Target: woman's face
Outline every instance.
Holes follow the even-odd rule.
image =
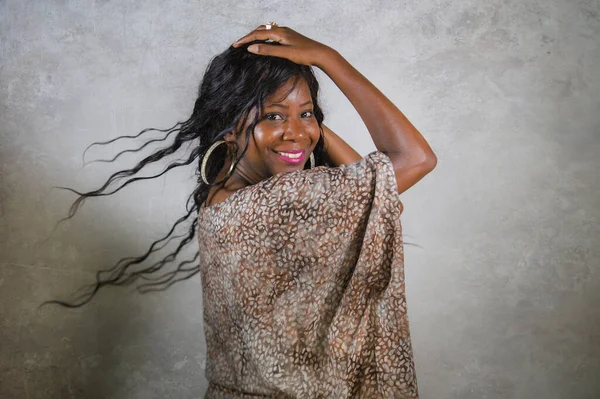
[[[280,87],[266,101],[259,117],[259,121],[250,137],[248,148],[229,180],[234,180],[228,185],[241,187],[253,184],[277,174],[285,172],[289,172],[303,169],[320,137],[319,125],[313,113],[313,104],[308,86],[304,80],[299,80],[294,89],[285,96],[292,86],[293,82],[292,78]],[[254,109],[248,118],[241,134],[236,138],[232,131],[223,138],[228,141],[237,143],[239,158],[246,144],[246,129],[254,118],[256,111]],[[280,154],[287,151],[291,157]],[[227,169],[230,164],[228,160],[226,164]]]

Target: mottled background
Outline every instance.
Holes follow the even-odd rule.
[[[216,1],[0,0],[0,242],[0,398],[193,398],[206,391],[200,277],[175,285],[165,292],[142,296],[127,289],[107,288],[88,306],[75,310],[36,307],[44,300],[63,297],[94,278],[94,270],[112,265],[122,257],[143,254],[185,211],[185,200],[194,186],[193,169],[174,171],[159,179],[136,183],[112,196],[89,200],[75,217],[51,232],[58,219],[66,216],[75,194],[50,188],[63,185],[84,191],[98,188],[111,173],[134,165],[140,154],[126,154],[114,164],[92,163],[82,167],[82,153],[90,143],[138,133],[144,127],[167,128],[190,115],[199,81],[210,58],[258,25],[272,19],[336,49],[399,106],[431,144],[439,159],[437,169],[403,195],[405,239],[422,247],[406,246],[407,289],[417,372],[422,398],[600,398],[600,4],[597,0],[393,1]],[[325,74],[318,70],[327,124],[364,155],[376,148],[353,107]],[[112,158],[118,151],[136,146],[133,140],[89,149],[85,161]]]

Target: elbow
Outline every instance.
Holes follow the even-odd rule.
[[[423,163],[424,167],[429,171],[432,171],[437,165],[437,157],[432,151],[431,153],[427,155],[424,162]]]
[[[418,157],[412,157],[412,162],[414,165],[418,165],[421,169],[426,170],[428,174],[431,171],[436,168],[437,162],[437,157],[431,150],[426,152],[422,152]]]

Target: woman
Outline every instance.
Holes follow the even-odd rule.
[[[77,304],[49,300],[64,306],[82,306],[104,285],[123,285],[148,276],[176,256],[198,231],[198,256],[146,286],[167,285],[200,272],[203,288],[204,320],[208,354],[206,376],[210,384],[205,398],[285,397],[312,398],[418,398],[406,311],[400,217],[403,207],[398,196],[428,174],[436,166],[436,157],[428,144],[402,113],[334,49],[272,22],[258,27],[211,61],[203,79],[192,117],[165,133],[179,132],[173,145],[146,158],[134,168],[113,175],[101,189],[80,195],[69,215],[73,215],[82,199],[103,194],[111,181],[137,173],[144,166],[176,151],[186,142],[200,141],[185,163],[171,164],[167,170],[199,160],[199,184],[194,193],[194,206],[173,228],[197,211],[188,235],[174,253],[152,266],[134,272],[131,267],[144,261],[154,250],[155,242],[145,255],[108,270],[110,277],[103,280],[100,273],[85,302]],[[363,120],[378,150],[363,158],[323,124],[323,114],[318,104],[318,83],[310,67],[316,66],[328,75],[353,104]],[[199,258],[198,267],[185,267]]]

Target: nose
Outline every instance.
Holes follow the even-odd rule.
[[[309,135],[306,132],[306,127],[304,123],[296,118],[289,118],[284,132],[283,139],[290,139],[295,138],[297,142]]]

